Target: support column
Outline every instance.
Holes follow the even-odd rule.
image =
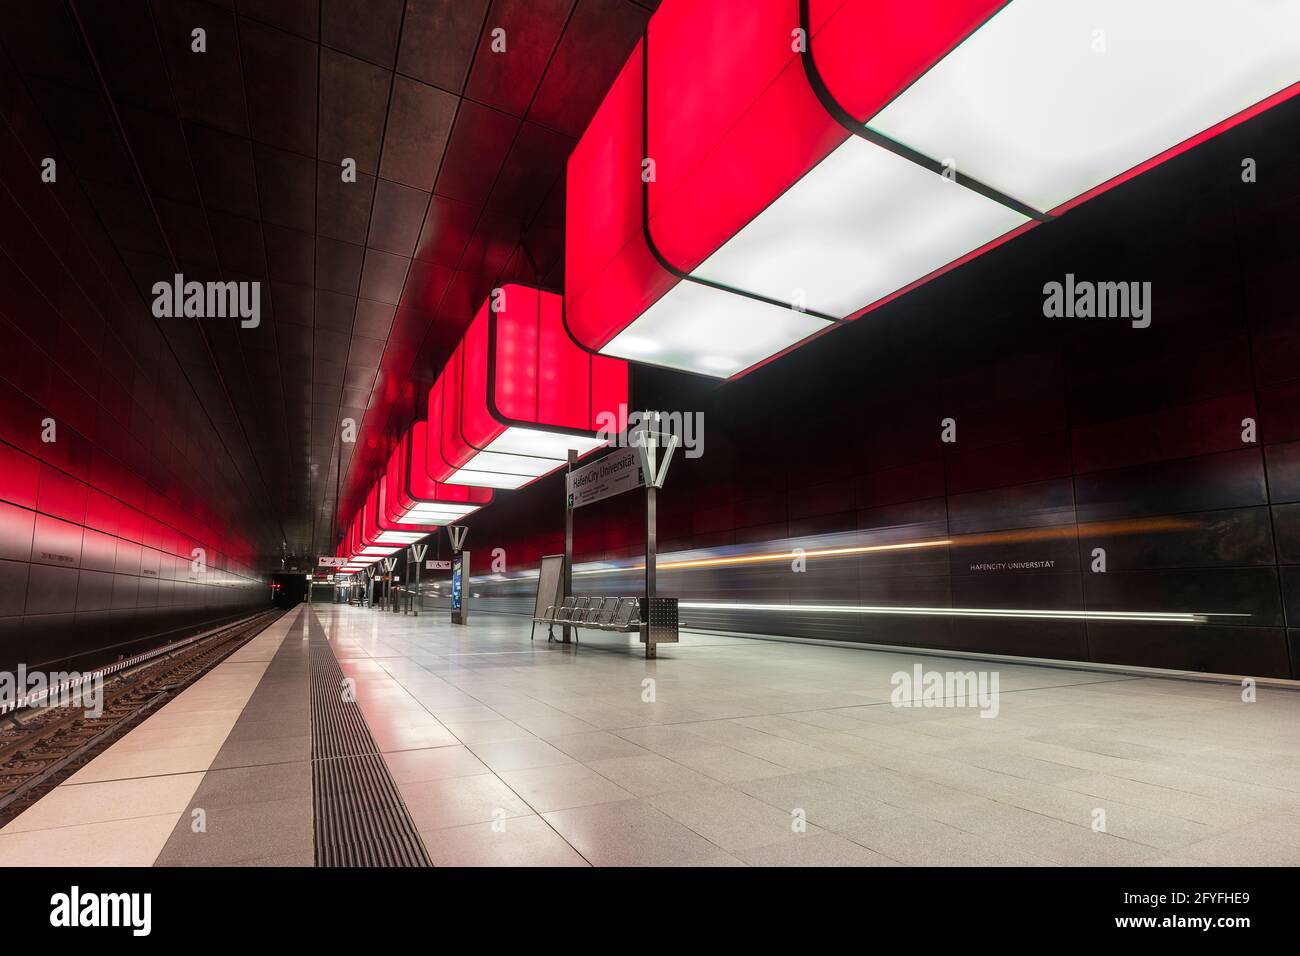
[[[647,485],[646,494],[646,530],[645,587],[646,601],[642,615],[642,624],[646,631],[645,659],[654,659],[656,655],[655,645],[651,638],[649,625],[650,605],[656,594],[657,536],[656,522],[657,518],[657,490],[652,483]]]
[[[573,509],[568,499],[566,483],[565,514],[565,537],[564,554],[563,593],[562,597],[566,598],[572,595],[573,535]],[[569,449],[567,455],[567,473],[572,473],[577,460],[577,450]],[[572,629],[567,623],[562,629],[562,643],[571,643]]]

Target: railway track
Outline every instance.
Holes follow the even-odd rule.
[[[223,626],[173,646],[104,678],[102,715],[89,718],[81,706],[36,707],[14,712],[0,726],[0,828],[9,822],[139,723],[279,618],[285,612],[276,608]]]

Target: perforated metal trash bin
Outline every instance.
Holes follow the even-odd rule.
[[[678,643],[678,628],[679,624],[678,607],[678,597],[656,597],[651,599],[641,599],[642,621],[640,641],[647,645],[646,652],[647,658],[655,657],[655,645],[659,643]]]

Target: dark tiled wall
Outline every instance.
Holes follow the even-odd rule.
[[[664,587],[699,599],[744,593],[750,601],[802,600],[954,607],[1212,612],[1204,623],[858,618],[839,638],[1218,672],[1300,677],[1300,305],[1295,293],[1300,255],[1300,107],[1294,100],[738,381],[720,386],[640,369],[633,380],[637,406],[705,412],[705,455],[675,463],[659,505],[661,550],[726,546],[851,530],[888,532],[897,539],[951,539],[942,550],[813,563],[806,575],[749,571],[744,574],[661,577]],[[562,549],[562,485],[553,477],[526,496],[504,496],[472,524],[475,553],[503,545],[515,569]],[[1135,330],[1125,321],[1044,319],[1042,286],[1067,274],[1096,281],[1151,281],[1155,301],[1151,328]],[[640,497],[631,495],[579,511],[576,536],[579,560],[641,557]],[[980,571],[972,565],[1047,560],[1051,569]],[[957,443],[940,442],[940,421],[957,419]],[[1245,157],[1257,159],[1259,182],[1241,182]],[[1091,572],[1093,548],[1106,551],[1107,573]],[[1258,422],[1257,442],[1241,441],[1245,418]],[[795,632],[824,636],[809,622],[781,625]]]
[[[20,86],[0,76],[0,297],[0,668],[98,664],[269,600],[270,589],[255,570],[249,515],[239,476],[172,351],[124,270],[120,252],[108,244],[83,195],[66,182],[41,183],[39,158],[60,155],[21,98]],[[204,569],[194,570],[194,549],[203,549]]]

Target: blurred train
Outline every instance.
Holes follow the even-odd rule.
[[[1161,646],[1184,644],[1189,636],[1252,623],[1249,606],[1207,607],[1205,592],[1181,587],[1154,592],[1136,575],[1089,573],[1092,544],[1207,531],[1183,518],[1155,518],[1084,525],[1066,524],[957,536],[942,533],[942,521],[659,554],[657,565],[657,593],[678,598],[683,629],[951,650],[1077,661],[1102,661],[1205,670],[1228,670],[1211,659],[1200,665],[1175,652],[1162,657]],[[534,612],[537,570],[470,576],[475,609],[528,616]],[[574,570],[574,594],[595,596],[634,596],[644,592],[644,563],[633,560],[577,563]],[[445,606],[446,583],[426,584],[426,605]],[[1127,548],[1115,546],[1116,555],[1136,553],[1131,542]]]

